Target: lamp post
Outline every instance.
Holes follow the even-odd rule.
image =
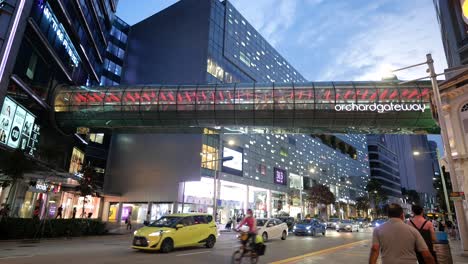
[[[441,179],[444,196],[444,200],[447,208],[447,212],[449,220],[452,222],[453,222],[453,218],[449,202],[446,184],[445,182],[445,178],[441,170],[440,160],[440,156],[438,151],[423,152],[415,151],[413,153],[414,156],[418,156],[422,154],[431,154],[435,153],[437,156],[437,160],[439,168],[439,172]],[[435,174],[435,170],[433,166],[433,170]],[[434,166],[434,164],[431,165]]]
[[[434,67],[434,61],[431,54],[427,54],[425,62],[420,63],[391,71],[395,72],[419,66],[424,65],[428,66],[427,72],[429,76],[422,77],[417,79],[400,83],[400,84],[409,83],[419,80],[430,78],[432,85],[435,104],[444,145],[446,157],[451,179],[453,191],[458,192],[460,191],[460,187],[458,181],[455,171],[449,138],[447,132],[447,126],[445,121],[437,79],[437,76],[450,72],[465,70],[466,67],[455,69],[450,69],[441,74],[436,74]],[[455,200],[454,203],[455,210],[458,221],[458,229],[460,233],[461,242],[463,250],[468,251],[468,233],[466,219],[462,200]]]
[[[219,163],[217,167],[216,165],[215,168],[215,174],[213,178],[213,218],[216,222],[216,212],[218,209],[218,202],[217,204],[218,196],[218,184],[219,174],[219,170],[218,166],[223,166],[223,162],[228,161],[234,159],[234,157],[230,156],[222,158],[209,161],[211,162],[220,161],[220,165]]]

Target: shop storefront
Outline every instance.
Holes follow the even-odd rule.
[[[268,202],[268,190],[266,189],[258,188],[251,186],[249,188],[249,206],[253,211],[255,217],[258,218],[264,218],[268,217],[268,210],[267,206]]]
[[[108,218],[107,220],[110,222],[115,222],[124,223],[130,217],[132,223],[143,223],[148,220],[149,221],[154,221],[160,218],[164,215],[172,213],[173,203],[168,203],[150,202],[148,203],[111,203],[109,207]],[[119,205],[122,205],[120,219],[119,216]]]
[[[218,221],[223,224],[227,223],[229,219],[238,218],[239,216],[244,214],[247,195],[247,186],[245,185],[235,183],[226,181],[220,181],[219,197],[217,201],[217,205]],[[194,182],[184,182],[184,193],[183,197],[184,203],[179,206],[182,212],[187,213],[192,212],[196,212],[212,214],[213,212],[213,179],[203,177],[200,181]]]

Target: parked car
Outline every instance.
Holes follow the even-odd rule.
[[[354,231],[359,232],[359,224],[353,220],[343,220],[339,222],[340,223],[336,226],[336,230],[337,232],[344,231],[348,231],[352,232]]]
[[[383,224],[388,220],[386,219],[377,219],[373,221],[372,221],[370,226],[373,227],[377,227]]]
[[[300,221],[294,225],[293,231],[295,235],[309,235],[316,236],[316,235],[321,233],[323,235],[327,234],[326,233],[326,224],[317,219],[305,219]]]
[[[356,221],[360,226],[360,228],[367,228],[369,225],[369,223],[366,218],[357,218]]]
[[[340,219],[338,218],[330,218],[329,221],[326,222],[326,228],[329,229],[336,229],[336,225],[339,223]]]
[[[282,216],[278,217],[275,218],[278,219],[283,222],[287,224],[288,228],[288,231],[291,232],[292,232],[292,231],[295,221],[294,217]]]
[[[281,238],[281,240],[285,240],[287,238],[288,234],[288,228],[287,224],[278,219],[270,218],[259,218],[261,219],[257,219],[257,234],[261,235],[263,239],[266,243],[269,239]]]
[[[176,248],[205,245],[207,248],[211,248],[215,245],[217,234],[217,228],[212,216],[207,214],[172,214],[163,217],[151,223],[147,226],[141,228],[135,231],[131,248],[143,250],[159,250],[164,253],[167,253]]]

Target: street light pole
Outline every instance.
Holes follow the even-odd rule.
[[[449,220],[453,223],[453,218],[451,209],[448,197],[447,189],[445,180],[445,176],[443,175],[442,168],[440,164],[440,156],[438,150],[437,152],[437,158],[439,169],[439,171],[441,179],[443,189],[445,204],[446,202],[447,211]]]
[[[447,128],[442,107],[441,99],[437,79],[437,75],[434,68],[434,62],[432,58],[431,54],[427,54],[427,63],[433,90],[437,113],[445,150],[447,162],[449,169],[452,185],[453,191],[459,192],[460,190],[457,177],[455,171],[449,139],[447,132]],[[462,200],[453,200],[456,213],[460,235],[462,247],[464,250],[468,250],[468,230],[467,230],[465,213],[463,207]]]

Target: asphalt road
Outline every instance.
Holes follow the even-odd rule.
[[[43,263],[88,264],[96,263],[103,264],[130,263],[134,264],[153,263],[230,263],[231,255],[239,246],[234,233],[222,233],[213,249],[209,249],[202,247],[176,250],[168,254],[140,252],[130,248],[131,235],[118,235],[98,237],[46,240],[36,243],[29,241],[18,241],[0,242],[0,263],[5,264],[13,263],[17,264],[21,263],[28,264],[34,263],[39,264]],[[355,233],[345,233],[328,230],[326,236],[308,237],[297,237],[291,234],[285,241],[279,240],[271,240],[266,243],[267,247],[265,256],[260,257],[259,263],[269,263],[324,250],[328,252],[335,250],[343,250],[335,247],[369,239],[371,235],[371,231]],[[353,261],[348,263],[364,263],[368,259],[363,259],[357,262]]]

